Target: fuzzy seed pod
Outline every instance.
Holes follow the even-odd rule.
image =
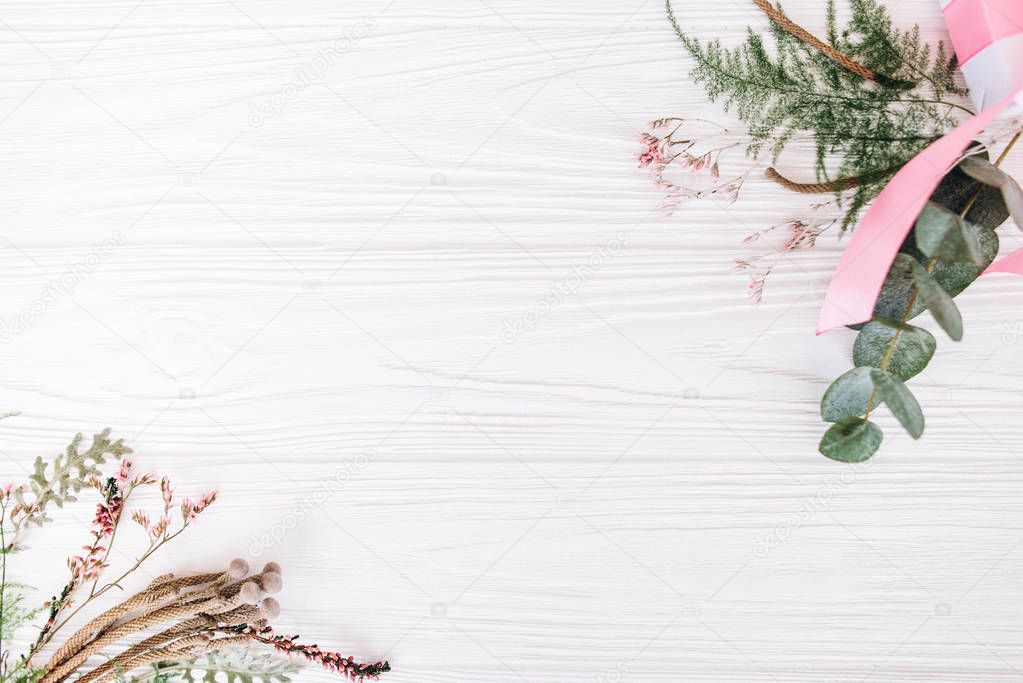
[[[244,559],[236,558],[230,563],[227,573],[231,580],[237,580],[242,578],[249,573],[249,564]]]
[[[281,591],[283,587],[283,580],[281,574],[276,572],[266,571],[261,576],[260,585],[265,592],[271,594],[275,594]]]
[[[258,603],[262,593],[258,584],[253,581],[247,581],[240,587],[238,595],[239,600],[246,604],[254,604]]]
[[[263,568],[263,573],[272,572],[278,574],[282,574],[282,567],[277,563],[272,561],[265,564]]]
[[[266,597],[259,605],[261,617],[265,619],[274,619],[280,614],[280,605],[274,598]]]

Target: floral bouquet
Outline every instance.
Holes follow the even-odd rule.
[[[279,614],[280,607],[273,597],[283,586],[281,567],[272,561],[253,574],[245,560],[235,559],[225,568],[205,574],[160,576],[139,592],[115,603],[105,599],[150,557],[187,530],[218,497],[214,490],[196,499],[177,498],[168,478],[137,473],[127,456],[133,452],[119,440],[111,442],[108,429],[94,436],[91,445],[83,451],[80,433],[51,463],[37,458],[29,481],[0,488],[0,680],[15,683],[106,682],[159,683],[204,680],[287,682],[302,660],[316,663],[353,681],[374,678],[390,670],[388,662],[365,663],[297,641],[297,636],[277,634],[268,622]],[[30,532],[46,525],[52,511],[76,500],[82,491],[93,491],[98,498],[91,534],[81,554],[68,559],[68,582],[44,605],[32,608],[26,596],[27,586],[8,581],[8,563],[16,558]],[[140,528],[147,542],[128,570],[109,580],[105,579],[113,544],[126,519]],[[138,490],[158,486],[162,505],[152,513],[132,504]],[[30,647],[20,655],[9,648],[16,631],[30,627],[36,632]],[[97,608],[102,601],[110,605],[70,635],[67,626],[83,610]],[[30,626],[42,616],[42,626]]]
[[[910,322],[926,310],[951,340],[962,340],[964,322],[954,299],[981,275],[993,272],[1023,273],[1023,250],[996,261],[1000,246],[997,229],[1010,218],[1023,229],[1023,188],[1000,168],[1023,132],[1023,4],[1015,0],[942,0],[955,52],[923,42],[919,28],[899,29],[878,0],[849,0],[849,20],[840,24],[834,0],[828,0],[825,35],[817,37],[768,0],[749,0],[769,21],[768,37],[751,30],[742,44],[729,50],[718,41],[704,43],[685,31],[671,0],[666,0],[667,15],[681,43],[695,62],[693,78],[747,126],[740,134],[720,127],[706,133],[707,122],[676,118],[659,118],[643,136],[639,160],[666,194],[663,210],[673,212],[684,200],[705,197],[734,203],[749,175],[758,170],[785,191],[818,196],[803,215],[746,237],[746,244],[761,243],[776,229],[788,233],[782,245],[736,261],[736,268],[750,276],[749,297],[760,302],[768,275],[793,252],[813,248],[824,232],[852,233],[824,300],[817,333],[845,326],[857,331],[852,353],[855,367],[832,383],[821,400],[821,418],[830,425],[820,443],[821,454],[843,462],[860,462],[872,457],[882,443],[882,431],[869,417],[883,404],[914,439],[924,432],[923,410],[905,383],[926,368],[937,348],[935,336]],[[813,166],[798,177],[778,170],[785,151],[797,142],[813,148]],[[744,158],[739,171],[723,171],[738,151]]]

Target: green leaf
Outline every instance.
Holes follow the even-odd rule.
[[[988,186],[995,188],[1001,192],[1003,199],[1018,227],[1023,228],[1023,189],[1015,179],[986,159],[976,156],[969,156],[960,163],[960,167],[967,175]]]
[[[978,278],[983,270],[994,261],[999,249],[999,239],[994,230],[978,225],[966,222],[965,226],[967,231],[974,233],[979,243],[982,256],[981,262],[979,266],[969,263],[951,263],[940,261],[936,262],[931,272],[932,277],[953,297],[957,296]],[[922,305],[914,308],[913,316],[923,311]]]
[[[870,374],[871,368],[863,367],[858,367],[843,374],[832,383],[826,391],[821,400],[821,411],[822,419],[827,422],[837,422],[845,418],[860,416],[866,413],[869,401],[874,392],[874,385]]]
[[[879,398],[884,402],[910,435],[915,439],[921,438],[924,428],[924,417],[918,402],[906,386],[897,378],[888,372],[878,369],[871,369],[871,376]]]
[[[914,282],[919,292],[920,298],[938,323],[953,340],[958,341],[962,340],[963,328],[961,315],[952,298],[930,274],[918,263],[914,260],[912,265]]]
[[[820,442],[819,449],[822,454],[831,459],[842,462],[855,463],[866,461],[875,454],[881,443],[883,435],[879,427],[873,423],[859,417],[847,417],[838,422],[828,429]]]
[[[993,262],[999,252],[999,239],[994,229],[1004,222],[1009,213],[998,190],[981,184],[969,177],[957,167],[947,174],[930,200],[959,215],[972,200],[972,207],[967,213],[963,233],[972,233],[981,247],[982,261],[979,266],[972,263],[951,263],[938,260],[931,271],[931,276],[954,298],[976,280],[984,269]],[[915,290],[910,261],[896,261],[890,270],[875,305],[874,316],[902,319]],[[911,234],[900,249],[903,254],[924,264],[929,260],[917,247],[915,235]],[[912,319],[926,309],[918,296],[907,318]]]
[[[984,256],[976,232],[966,228],[965,223],[958,214],[953,213],[934,203],[929,202],[916,221],[914,231],[916,246],[925,256],[952,262],[971,263],[978,266],[982,264]]]
[[[932,358],[936,348],[936,340],[928,331],[899,321],[887,318],[876,318],[866,324],[856,338],[853,350],[854,365],[880,368],[882,363],[890,348],[892,349],[886,370],[904,382],[922,371]]]
[[[916,260],[911,256],[900,252],[892,263],[875,305],[874,316],[893,319],[903,319],[915,291],[915,286],[912,279],[912,263]]]
[[[965,218],[968,223],[983,226],[992,230],[1003,224],[1009,216],[1009,211],[999,190],[979,183],[964,172],[960,166],[956,166],[946,175],[930,198],[932,202],[936,203],[957,214],[967,210]],[[986,153],[977,156],[986,159]]]

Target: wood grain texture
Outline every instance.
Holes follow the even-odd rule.
[[[638,133],[651,118],[710,112],[656,0],[547,3],[528,0],[185,1],[117,0],[86,4],[40,0],[0,4],[0,134],[2,321],[30,310],[31,329],[2,340],[0,406],[23,414],[0,424],[0,475],[19,478],[35,456],[56,453],[73,433],[111,427],[134,446],[140,466],[171,474],[184,493],[218,487],[223,497],[189,538],[146,570],[209,570],[238,555],[281,561],[287,571],[280,627],[367,659],[390,658],[388,681],[997,681],[1023,678],[1023,585],[1021,366],[1018,360],[1023,284],[1001,276],[980,282],[961,298],[968,336],[958,345],[941,340],[937,362],[913,382],[929,420],[925,438],[914,443],[882,415],[888,441],[868,468],[847,470],[816,455],[819,395],[850,362],[851,334],[812,335],[823,286],[843,244],[829,236],[773,273],[764,304],[751,308],[732,265],[745,235],[799,213],[808,202],[755,177],[737,205],[691,202],[669,219],[652,212],[663,198],[635,163]],[[58,558],[80,546],[92,509],[84,503],[36,536],[21,575],[47,597],[63,580]],[[751,2],[677,2],[680,19],[694,35],[738,40],[748,24],[764,24]],[[536,311],[552,287],[621,233],[630,243],[515,339],[501,338],[507,322]],[[899,22],[920,21],[928,38],[943,32],[935,2],[891,2]],[[342,51],[311,85],[287,96],[281,88],[342,40]],[[811,29],[823,25],[821,3],[791,0],[786,9]],[[78,272],[73,288],[33,313],[47,283]],[[106,239],[114,245],[93,267],[79,268]],[[278,113],[252,118],[273,97],[282,97]],[[309,668],[299,680],[333,680]]]

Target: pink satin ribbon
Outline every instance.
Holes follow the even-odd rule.
[[[932,144],[900,170],[873,203],[854,232],[829,286],[817,325],[817,335],[840,326],[865,322],[872,317],[874,305],[896,254],[932,193],[966,148],[994,118],[1004,111],[1023,90],[1023,82],[1017,82],[1013,94],[965,122],[950,133]],[[954,47],[964,64],[997,42],[1023,33],[1023,0],[954,0],[944,9]],[[1023,275],[1023,248],[994,263],[984,272],[1009,272]],[[1023,61],[1023,53],[1005,57]]]
[[[1003,39],[1023,32],[1023,3],[1019,0],[953,0],[944,8],[944,14],[949,30],[953,46],[961,64],[965,64],[985,48]]]

